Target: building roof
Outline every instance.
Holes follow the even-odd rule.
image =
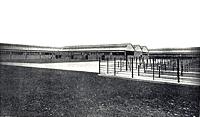
[[[149,51],[147,47],[145,46],[141,46],[142,53],[143,52],[148,53]]]
[[[150,50],[150,53],[161,53],[166,54],[164,53],[171,54],[177,54],[184,53],[182,54],[186,53],[185,54],[189,53],[187,54],[192,53],[199,53],[200,51],[200,47],[192,47],[188,48],[167,48],[153,49]]]
[[[159,57],[157,58],[162,57],[168,58],[181,57],[200,57],[200,47],[192,47],[190,48],[167,48],[155,49],[151,49],[149,52],[150,57]]]
[[[9,50],[23,50],[38,51],[62,51],[63,49],[62,48],[54,47],[49,47],[41,46],[27,45],[18,44],[14,44],[0,43],[0,49]]]
[[[59,47],[61,48],[55,47],[50,47],[40,46],[28,45],[14,44],[0,43],[0,49],[9,50],[19,50],[20,52],[20,50],[24,51],[22,50],[28,51],[26,50],[35,51],[137,51],[142,52],[142,50],[140,46],[141,45],[132,45],[131,43],[115,44],[108,44],[92,45],[83,45],[71,46]]]
[[[139,45],[133,45],[130,43],[125,43],[121,44],[108,44],[92,45],[85,45],[69,46],[65,46],[63,49],[70,51],[117,51],[115,50],[122,51],[141,51],[141,49]]]

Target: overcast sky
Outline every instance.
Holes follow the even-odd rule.
[[[0,42],[3,43],[30,44],[28,45],[57,46],[78,45],[91,44],[121,43],[130,43],[134,44],[145,45],[149,48],[178,47],[187,47],[196,46],[200,47],[200,0],[126,0],[55,0],[0,0]]]

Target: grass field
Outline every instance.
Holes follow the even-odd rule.
[[[198,117],[199,114],[200,86],[194,86],[152,83],[147,81],[140,81],[99,76],[95,73],[92,73],[73,71],[55,70],[49,69],[20,67],[0,65],[0,96],[1,101],[0,108],[0,115],[15,116],[48,116],[87,117],[113,117],[111,116],[127,117],[166,117]]]

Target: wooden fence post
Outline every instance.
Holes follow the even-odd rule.
[[[120,71],[122,71],[122,58],[120,58]]]
[[[138,65],[138,76],[140,76],[140,65]]]
[[[146,73],[146,67],[144,62],[143,66],[144,70],[144,73]]]
[[[159,62],[156,63],[157,70],[158,70]]]
[[[27,54],[28,54],[25,50],[25,61],[27,58]]]
[[[116,74],[116,58],[114,58],[114,77]]]
[[[126,53],[126,72],[128,69],[128,57]]]
[[[40,60],[42,55],[42,54],[43,53],[39,52]]]
[[[137,56],[136,58],[136,70],[137,68]]]
[[[101,72],[101,61],[99,56],[99,75]]]
[[[9,54],[9,58],[11,61],[12,57],[12,52],[10,50]]]
[[[179,57],[177,60],[177,72],[178,84],[180,82],[179,69]]]
[[[109,58],[107,58],[107,74],[109,74]]]
[[[153,60],[153,81],[154,79],[154,58]]]
[[[133,77],[133,58],[131,58],[132,63],[131,61],[132,65],[131,63],[132,69],[132,79]]]
[[[183,62],[181,62],[181,76],[183,76]]]
[[[185,67],[184,68],[185,72],[187,72],[187,60],[184,61],[185,66],[184,64]]]
[[[148,68],[148,57],[146,60],[146,68]]]
[[[159,77],[160,79],[160,74],[161,66],[159,64]]]

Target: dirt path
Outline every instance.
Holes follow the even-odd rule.
[[[98,69],[98,61],[91,61],[89,62],[71,62],[55,63],[21,63],[5,62],[1,62],[0,64],[5,65],[20,66],[28,67],[43,68],[55,69],[66,70],[81,71],[91,72],[98,73],[99,69],[98,71],[99,67]]]

